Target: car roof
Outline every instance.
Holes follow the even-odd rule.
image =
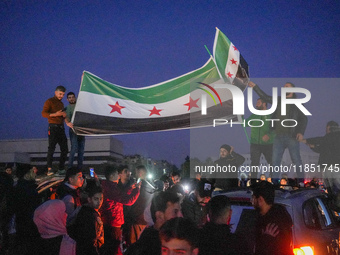
[[[301,189],[290,191],[279,189],[275,190],[275,203],[286,204],[284,205],[291,206],[294,202],[295,204],[295,200],[299,200],[302,202],[310,198],[318,196],[324,196],[327,194],[322,191],[317,189],[309,189],[301,188]],[[251,199],[252,193],[250,189],[248,188],[249,189],[244,189],[220,192],[216,194],[213,195],[215,196],[220,195],[224,195],[230,198],[231,201],[235,201],[244,202],[249,201],[250,203]]]

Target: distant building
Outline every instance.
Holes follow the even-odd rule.
[[[138,154],[134,154],[136,155],[131,155],[125,156],[123,160],[122,159],[122,164],[127,165],[128,165],[133,174],[136,167],[140,165],[144,165],[147,169],[149,173],[153,175],[153,178],[158,178],[162,175],[166,173],[170,173],[173,166],[168,162],[165,160],[156,160],[142,156]]]
[[[20,140],[0,140],[0,167],[3,167],[7,164],[26,163],[35,165],[39,168],[45,168],[47,163],[46,159],[48,146],[48,139],[22,139]],[[123,143],[112,136],[100,136],[98,137],[86,137],[84,159],[84,170],[89,167],[94,167],[99,170],[101,165],[108,163],[121,164],[123,159]],[[54,156],[53,168],[57,169],[60,153],[59,147],[57,144]],[[74,163],[76,164],[77,156]],[[70,148],[70,141],[69,143],[69,150]]]

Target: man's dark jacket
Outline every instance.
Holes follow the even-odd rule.
[[[287,211],[282,205],[278,205],[274,204],[271,208],[265,215],[261,215],[258,219],[256,230],[256,236],[255,255],[293,255],[292,238],[292,227],[293,223],[290,215]],[[274,224],[278,226],[278,235],[274,237],[270,235],[265,233],[267,228],[268,224]]]
[[[291,137],[295,139],[297,134],[300,133],[303,135],[307,126],[307,122],[308,120],[304,113],[302,113],[296,105],[290,105],[290,110],[285,113],[287,114],[285,119],[293,119],[297,121],[297,125],[294,127],[289,128],[290,133]],[[260,89],[258,85],[257,85],[252,89],[258,94],[261,99],[268,103],[272,104],[272,97],[268,95],[263,91]],[[281,97],[278,97],[278,106],[272,116],[272,119],[278,119],[278,116],[282,115],[279,111],[281,103]],[[277,125],[282,125],[277,123],[275,120],[274,125],[274,130]]]

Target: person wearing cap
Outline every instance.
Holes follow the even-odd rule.
[[[84,182],[82,171],[76,167],[72,167],[72,168],[67,169],[65,178],[63,182],[58,188],[56,193],[57,193],[58,198],[62,200],[65,204],[66,206],[67,220],[68,224],[72,219],[72,215],[76,208],[81,206],[80,192],[80,188],[83,186]]]
[[[210,201],[213,187],[211,183],[205,180],[202,180],[198,182],[196,187],[194,191],[192,191],[189,195],[185,197],[182,203],[182,210],[183,216],[184,218],[188,218],[195,222],[199,227],[203,226],[207,220],[207,211],[206,206],[209,201]]]
[[[54,97],[47,99],[44,104],[42,112],[42,116],[48,119],[49,126],[48,131],[48,145],[47,162],[47,166],[48,170],[47,175],[52,175],[53,173],[52,169],[53,155],[55,151],[56,144],[59,144],[61,153],[59,163],[59,173],[65,173],[65,162],[67,158],[68,151],[67,138],[65,134],[64,121],[66,114],[64,110],[64,105],[62,101],[61,101],[65,94],[66,90],[64,86],[56,86],[55,93]]]
[[[215,173],[215,179],[213,179],[215,190],[216,191],[222,190],[226,190],[238,187],[238,171],[237,173],[238,167],[246,160],[243,156],[235,152],[233,147],[227,144],[223,144],[220,148],[220,158],[213,163],[218,167],[229,169],[228,171],[224,172]]]

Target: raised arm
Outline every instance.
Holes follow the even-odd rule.
[[[248,86],[254,89],[254,90],[262,100],[263,100],[267,103],[273,104],[272,103],[272,97],[268,95],[263,91],[259,88],[260,87],[251,81],[249,81]]]

